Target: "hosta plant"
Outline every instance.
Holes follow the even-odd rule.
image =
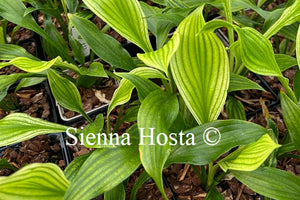
[[[126,179],[142,164],[146,172],[141,175],[132,192],[131,199],[135,199],[136,190],[149,176],[153,179],[163,196],[167,199],[163,186],[162,170],[174,163],[182,163],[194,166],[200,165],[202,170],[198,173],[204,189],[207,193],[206,199],[223,199],[221,195],[215,188],[224,175],[230,173],[243,183],[258,193],[274,199],[299,199],[300,178],[282,170],[276,169],[276,158],[295,149],[299,150],[299,126],[297,122],[299,115],[299,78],[295,77],[296,83],[293,91],[283,76],[276,60],[269,38],[283,27],[293,23],[299,19],[294,15],[300,4],[298,0],[285,10],[280,18],[268,29],[264,35],[255,29],[236,25],[230,19],[232,5],[242,1],[218,1],[227,17],[227,21],[217,20],[206,23],[203,16],[203,8],[206,1],[154,1],[166,6],[184,10],[189,13],[179,24],[171,38],[165,43],[162,37],[157,44],[158,49],[154,51],[150,42],[148,32],[148,25],[143,8],[137,0],[95,0],[84,0],[85,5],[121,35],[141,48],[145,52],[137,55],[138,59],[144,63],[127,72],[115,72],[122,79],[119,87],[115,92],[107,112],[108,116],[115,107],[127,103],[130,99],[132,91],[136,88],[140,104],[136,118],[137,124],[132,126],[126,133],[128,140],[118,143],[115,136],[109,145],[103,145],[101,138],[97,139],[91,134],[105,132],[110,135],[110,122],[106,121],[107,127],[103,127],[104,121],[101,114],[83,130],[73,129],[70,133],[78,137],[84,145],[95,148],[94,152],[79,157],[72,162],[64,172],[51,164],[42,164],[28,165],[9,177],[1,177],[0,194],[6,199],[91,199],[103,193],[106,199],[125,199],[125,187]],[[234,51],[236,59],[249,70],[258,74],[278,77],[285,89],[281,94],[284,120],[289,130],[290,140],[286,143],[278,144],[275,127],[271,120],[266,128],[244,120],[243,115],[238,115],[241,109],[237,109],[235,116],[241,119],[217,120],[225,104],[228,92],[253,87],[248,80],[237,75],[230,69],[233,60],[222,42],[213,31],[224,26],[238,34],[238,40],[231,43],[229,49]],[[68,127],[16,113],[8,116],[0,121],[0,146],[11,144],[42,134],[67,131]],[[84,19],[75,13],[69,15],[70,21],[90,46],[95,48],[98,37],[97,31]],[[58,85],[67,85],[69,91],[73,91],[72,86],[55,72],[53,68],[46,67],[42,70]],[[64,90],[57,89],[57,94],[64,98],[73,99],[64,105],[76,110],[79,106],[76,93],[66,96]],[[248,83],[248,87],[239,85],[237,80]],[[237,149],[226,156],[221,156],[234,148]],[[157,84],[151,79],[159,79],[162,84]],[[224,172],[216,177],[219,168]],[[51,178],[48,182],[39,181]],[[300,38],[299,33],[297,37],[298,45]],[[57,58],[54,63],[61,62]],[[300,46],[296,45],[297,53]],[[157,24],[152,20],[152,26]],[[31,66],[29,70],[35,69]]]

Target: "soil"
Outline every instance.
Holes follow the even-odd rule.
[[[161,194],[153,180],[154,179],[149,178],[139,189],[137,192],[136,199],[137,200],[164,200],[164,199]],[[139,168],[141,169],[136,170],[136,172],[132,174],[129,178],[128,183],[126,189],[126,200],[128,200],[130,199],[131,191],[135,183],[144,170],[144,168]],[[173,194],[170,187],[165,187],[165,192],[167,196],[169,199],[173,197]]]
[[[33,117],[41,118],[41,119],[49,121],[54,121],[54,116],[53,114],[51,115],[50,105],[47,92],[45,88],[43,86],[39,86],[42,88],[35,88],[37,89],[30,87],[31,88],[20,89],[14,96],[14,92],[9,93],[7,98],[14,102],[17,108],[17,109],[10,111],[10,112],[0,108],[0,119],[1,119],[10,113],[15,112],[20,112],[28,114]]]
[[[27,164],[34,163],[43,163],[50,162],[56,164],[63,169],[66,165],[63,159],[59,136],[55,135],[47,136],[49,135],[41,135],[29,140],[24,141],[21,143],[15,145],[11,145],[5,149],[0,151],[0,159],[6,158],[10,164],[18,169],[22,167]],[[7,169],[0,169],[0,176],[7,176],[14,172]]]

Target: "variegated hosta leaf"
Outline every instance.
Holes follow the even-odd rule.
[[[246,120],[246,116],[244,107],[242,103],[238,100],[233,97],[229,96],[229,97],[226,103],[226,111],[230,119],[235,119]]]
[[[9,87],[17,81],[23,78],[29,77],[33,75],[30,73],[16,73],[18,74],[2,75],[0,77],[0,102],[7,94]]]
[[[160,70],[166,73],[168,72],[168,66],[171,58],[176,51],[179,45],[180,39],[178,33],[175,33],[172,38],[164,47],[153,52],[148,52],[144,54],[137,54],[137,57],[145,63],[145,64]]]
[[[253,81],[245,77],[232,73],[230,73],[230,83],[229,85],[228,92],[230,92],[242,90],[253,89],[265,91],[265,89],[260,86],[260,85]]]
[[[6,177],[0,177],[0,195],[2,200],[47,200],[51,199],[56,200],[63,199],[64,195],[66,191],[69,186],[69,182],[65,177],[61,169],[57,165],[50,163],[35,163],[26,166],[22,168],[10,176]]]
[[[82,0],[88,7],[92,11],[103,20],[110,26],[124,37],[137,45],[141,48],[146,52],[152,51],[151,44],[148,35],[148,30],[146,21],[145,16],[138,1],[136,0],[125,0],[127,1],[121,0]]]
[[[39,60],[39,59],[33,56],[29,53],[23,48],[21,46],[10,44],[0,44],[0,60],[6,60],[8,61],[18,57],[24,57],[29,58],[33,60]]]
[[[238,32],[240,44],[241,56],[243,63],[249,70],[254,72],[258,74],[272,76],[282,76],[280,69],[278,66],[274,55],[272,46],[270,41],[256,30],[252,28],[247,27],[241,28],[236,27],[236,31]]]
[[[17,57],[10,61],[5,63],[6,65],[6,66],[13,65],[14,65],[20,69],[25,71],[34,73],[35,72],[40,72],[45,70],[49,68],[55,64],[59,57],[47,62],[45,61],[41,61],[33,60],[29,58],[25,57]],[[2,65],[0,68],[3,67]]]
[[[177,99],[176,94],[170,94],[159,89],[158,89],[147,96],[142,103],[138,113],[137,122],[138,126],[140,130],[140,143],[139,147],[140,155],[141,160],[144,167],[147,172],[154,180],[162,194],[166,197],[164,191],[163,186],[162,175],[162,171],[166,161],[170,153],[171,147],[169,144],[170,140],[165,138],[168,137],[170,129],[177,116],[179,112],[179,105]],[[159,134],[164,133],[166,137],[160,137]],[[148,138],[152,135],[153,139]],[[163,141],[159,144],[158,140]]]
[[[294,175],[289,172],[271,167],[265,167],[263,168],[259,168],[256,170],[251,172],[233,171],[230,172],[241,182],[247,186],[251,189],[256,192],[272,199],[281,200],[300,200],[300,178]]]
[[[0,120],[0,147],[12,144],[26,140],[30,139],[38,135],[41,135],[50,133],[65,132],[68,127],[61,125],[49,122],[36,118],[30,117],[29,115],[21,113],[13,113]]]
[[[249,145],[257,140],[266,134],[267,130],[263,127],[259,125],[245,121],[237,120],[233,120],[219,120],[201,125],[192,129],[184,131],[186,135],[189,133],[193,133],[194,137],[194,141],[195,145],[179,145],[174,146],[168,159],[167,164],[178,163],[187,163],[195,165],[204,165],[215,161],[219,157],[223,154],[227,152],[234,147],[242,145]],[[210,153],[203,153],[208,152]]]
[[[73,175],[71,184],[66,193],[64,200],[77,199],[91,199],[103,193],[112,189],[123,181],[132,174],[141,163],[139,157],[138,149],[137,145],[138,141],[133,137],[137,137],[138,131],[136,126],[127,132],[131,135],[130,142],[133,144],[129,146],[120,146],[116,148],[97,149],[81,164],[83,162],[77,163],[82,166],[76,166],[80,169],[67,174]]]
[[[220,161],[219,160],[218,164],[222,169],[225,173],[228,169],[234,170],[245,171],[252,171],[258,168],[268,157],[273,151],[275,149],[281,146],[273,142],[273,141],[267,133],[266,135],[262,136],[259,140],[254,143],[250,145],[245,147],[241,147],[236,151],[231,154]]]
[[[180,44],[177,50],[171,59],[170,66],[173,77],[180,93],[189,109],[199,124],[211,121],[216,119],[221,111],[226,99],[229,82],[229,65],[227,53],[223,44],[219,38],[213,33],[200,33],[201,29],[205,23],[202,14],[202,7],[200,7],[181,22],[176,32],[180,35]]]
[[[82,106],[81,97],[79,92],[77,88],[74,83],[73,83],[67,79],[62,77],[55,72],[54,70],[50,69],[49,69],[47,73],[50,87],[54,97],[57,102],[62,106],[70,110],[77,112],[81,114],[87,119],[89,119]]]
[[[290,25],[300,20],[300,11],[299,13],[300,7],[300,1],[298,0],[296,0],[290,7],[286,8],[280,18],[266,31],[264,35],[267,39],[268,38],[275,34],[282,28],[285,26]]]
[[[292,141],[299,152],[300,152],[300,126],[299,122],[300,116],[300,110],[299,106],[292,101],[287,95],[282,92],[281,93],[280,98],[281,100],[282,112],[284,119],[284,121],[288,129],[290,137],[291,137]]]
[[[108,109],[108,116],[112,110],[117,106],[123,104],[124,104],[130,100],[131,95],[133,88],[134,90],[134,86],[129,80],[123,79],[122,79],[112,98],[111,102]],[[166,77],[159,71],[155,69],[147,67],[140,67],[131,71],[130,73],[140,76],[144,78],[160,78],[165,79]]]
[[[183,2],[185,1],[179,0],[165,0],[167,6],[174,8],[188,8],[188,5]]]

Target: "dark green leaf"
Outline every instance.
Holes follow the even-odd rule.
[[[163,186],[162,175],[162,171],[166,161],[170,152],[171,147],[169,144],[169,140],[165,138],[162,141],[161,146],[156,139],[159,133],[165,133],[167,138],[168,137],[171,126],[173,122],[177,117],[179,111],[179,107],[177,99],[175,94],[171,95],[159,89],[151,93],[146,97],[142,103],[138,113],[138,119],[137,123],[140,130],[139,132],[143,131],[143,135],[140,133],[140,143],[139,148],[141,160],[144,167],[148,174],[153,178],[164,197],[166,197]],[[142,137],[145,136],[149,136],[152,134],[153,136],[153,141]]]
[[[254,191],[267,197],[278,200],[296,200],[300,199],[300,178],[290,173],[279,169],[268,167],[264,167],[251,172],[231,171],[232,174],[240,181]]]
[[[0,59],[2,60],[6,60],[8,61],[18,57],[24,57],[29,58],[33,60],[39,60],[39,59],[33,56],[29,53],[23,48],[19,46],[11,44],[0,44]]]
[[[280,96],[282,109],[282,113],[284,118],[284,121],[287,127],[292,140],[292,141],[299,152],[300,152],[300,124],[298,120],[300,119],[300,107],[293,102],[289,97],[282,92],[281,92]]]
[[[121,46],[119,42],[99,30],[96,25],[95,25],[87,19],[81,18],[75,15],[71,15],[70,19],[72,23],[75,27],[81,36],[95,53],[97,55],[104,60],[114,66],[120,68],[124,69],[129,71],[135,68],[135,65],[128,52]]]
[[[297,70],[295,75],[294,78],[293,87],[295,95],[299,104],[300,100],[300,70]]]
[[[9,169],[13,171],[17,171],[17,168],[16,168],[8,162],[6,158],[2,158],[1,160],[0,158],[0,169],[3,168]]]
[[[193,129],[186,131],[184,131],[185,135],[189,133],[193,133],[195,145],[186,145],[185,140],[186,136],[182,136],[184,145],[177,145],[173,148],[171,153],[167,162],[168,165],[172,163],[187,163],[195,165],[204,165],[213,162],[220,156],[224,153],[237,146],[250,144],[254,142],[267,133],[266,129],[256,124],[244,121],[236,120],[227,120],[221,121],[214,121],[216,122],[207,123]],[[209,131],[218,129],[221,136]],[[217,142],[219,139],[219,143],[212,145]],[[211,145],[208,145],[212,142],[215,142]],[[204,152],[210,152],[208,153],[202,153]],[[208,137],[208,139],[204,138]]]
[[[224,200],[224,199],[221,193],[218,192],[215,188],[216,187],[214,187],[210,189],[205,198],[205,200]]]
[[[136,200],[136,195],[139,189],[143,184],[143,183],[147,181],[150,177],[146,171],[144,171],[139,177],[136,181],[131,191],[130,196],[130,200]]]

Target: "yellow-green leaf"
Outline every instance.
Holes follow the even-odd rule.
[[[248,146],[241,147],[236,151],[231,154],[222,160],[218,162],[218,164],[222,169],[225,173],[228,169],[243,171],[252,171],[258,168],[268,157],[273,151],[275,149],[281,146],[273,142],[273,141],[268,134],[263,135],[259,140]]]
[[[57,200],[62,200],[66,191],[69,186],[69,181],[65,177],[61,169],[57,165],[50,163],[36,163],[25,166],[21,169],[10,176],[6,177],[0,177],[0,192],[1,200]]]
[[[145,64],[165,72],[166,74],[168,70],[168,66],[171,58],[177,49],[179,45],[180,40],[179,35],[175,33],[170,41],[162,48],[156,51],[152,52],[148,52],[144,54],[137,54],[137,57],[142,60]]]
[[[227,53],[223,44],[219,38],[212,32],[200,33],[201,29],[205,23],[202,14],[203,7],[200,7],[181,22],[176,32],[180,35],[180,43],[178,49],[173,56],[170,63],[170,68],[175,82],[181,95],[190,111],[199,124],[205,123],[217,119],[225,102],[227,94],[227,90],[229,85],[229,63]]]
[[[51,133],[63,132],[69,127],[61,125],[49,122],[36,118],[34,118],[26,114],[22,113],[13,113],[0,120],[0,147],[20,142],[25,140],[30,139],[38,135],[46,134]]]
[[[137,45],[145,51],[145,52],[152,51],[151,44],[148,35],[148,29],[146,19],[144,14],[138,1],[136,0],[125,0],[127,1],[121,0],[82,0],[88,7],[92,11],[103,20],[110,26],[124,37]]]

